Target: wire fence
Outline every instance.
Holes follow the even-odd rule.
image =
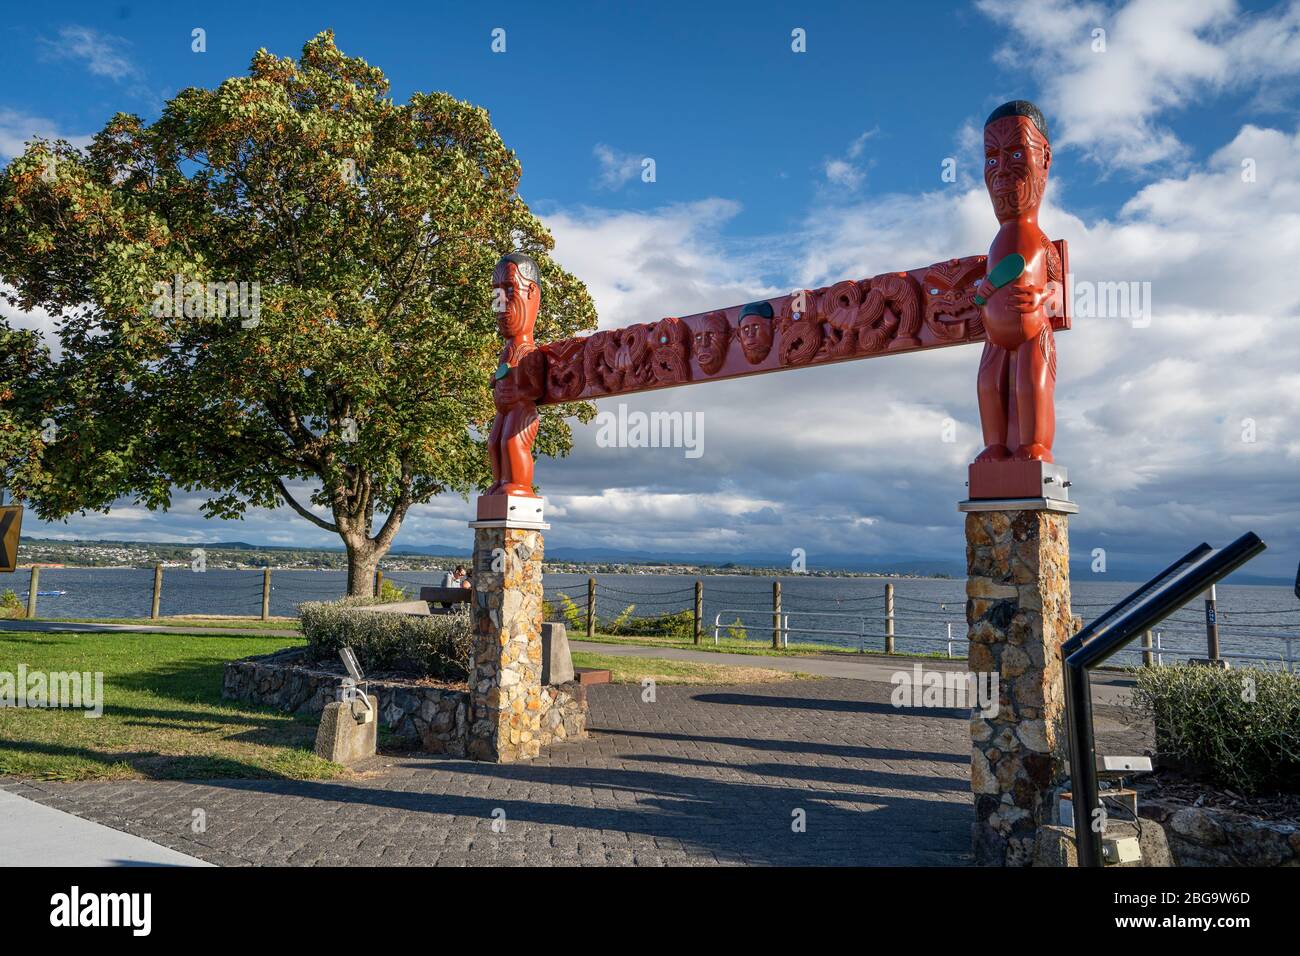
[[[704,645],[741,642],[778,648],[824,648],[966,656],[966,600],[931,598],[901,589],[892,582],[854,581],[855,593],[844,593],[844,582],[821,578],[773,580],[737,575],[691,579],[626,575],[582,577],[568,574],[547,574],[543,592],[547,619],[565,621],[576,636],[662,637]],[[71,572],[51,569],[45,579],[34,572],[28,588],[19,594],[38,615],[100,617],[241,616],[292,617],[303,602],[337,600],[347,594],[347,573],[342,571],[250,570],[209,569],[201,573],[183,566],[124,572],[129,581],[96,571],[96,582],[114,580],[110,601],[101,592],[75,604],[58,575]],[[1270,609],[1216,602],[1210,610],[1188,605],[1168,617],[1148,636],[1149,646],[1133,645],[1118,656],[1118,663],[1137,664],[1211,657],[1300,671],[1300,606]],[[444,570],[380,572],[373,585],[395,598],[417,599],[423,587],[442,585]],[[1117,603],[1091,598],[1072,602],[1072,611],[1086,624]],[[95,613],[77,613],[69,607],[96,607]],[[97,609],[105,605],[118,609],[107,614]]]

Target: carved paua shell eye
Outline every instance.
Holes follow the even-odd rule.
[[[997,165],[997,161],[996,157],[991,157],[987,159],[987,165],[991,167]]]
[[[1019,159],[1023,157],[1023,152],[1018,150],[1012,154],[1014,159]]]
[[[669,339],[665,336],[661,336],[659,340],[661,345],[662,344],[666,344],[668,340]]]
[[[940,290],[937,288],[930,288],[929,292],[931,296],[940,294]]]

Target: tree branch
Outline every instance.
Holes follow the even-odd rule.
[[[285,503],[305,518],[323,529],[337,534],[341,531],[335,524],[325,521],[297,502],[289,492],[282,478],[277,477],[275,481],[279,492]]]

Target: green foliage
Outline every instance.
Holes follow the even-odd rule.
[[[634,604],[628,606],[615,618],[600,627],[601,632],[608,635],[624,635],[654,637],[692,638],[694,631],[694,615],[691,609],[660,615],[635,618],[632,614],[635,608]]]
[[[467,611],[441,615],[419,616],[362,610],[366,606],[382,602],[373,598],[349,598],[335,602],[308,602],[300,605],[299,612],[302,630],[314,659],[336,659],[341,647],[351,646],[366,671],[398,670],[453,681],[466,680],[471,664],[473,636],[471,621]]]
[[[747,631],[738,616],[732,624],[726,627],[725,634],[726,638],[731,640],[744,641],[748,639]]]
[[[14,619],[26,617],[26,608],[12,589],[6,589],[0,595],[0,618]]]
[[[561,611],[567,630],[571,633],[576,633],[585,629],[585,614],[567,594],[561,593]]]
[[[1186,770],[1212,783],[1228,787],[1246,795],[1277,790],[1293,790],[1300,785],[1300,676],[1279,671],[1250,668],[1224,670],[1190,665],[1165,665],[1136,669],[1135,706],[1155,724],[1157,753],[1183,765]]]
[[[602,629],[605,633],[612,634],[624,634],[631,633],[627,628],[632,619],[631,615],[635,608],[635,604],[630,604]]]
[[[20,459],[12,488],[45,520],[108,507],[124,494],[151,508],[167,508],[175,489],[207,491],[206,515],[239,518],[249,507],[287,504],[308,520],[341,536],[350,553],[351,593],[360,594],[411,506],[445,492],[468,493],[489,480],[482,442],[493,413],[489,382],[500,345],[491,304],[491,267],[502,253],[520,248],[538,260],[545,283],[537,339],[561,338],[596,325],[586,287],[548,257],[554,240],[517,194],[521,166],[491,124],[487,111],[441,93],[414,93],[406,103],[394,102],[382,70],[340,52],[326,31],[308,42],[297,60],[257,51],[247,75],[177,93],[153,124],[127,113],[114,116],[84,152],[63,141],[34,140],[0,175],[0,278],[10,305],[60,314],[61,359],[47,370],[32,343],[19,343],[17,369],[0,359],[0,395],[19,378],[18,424],[0,416],[0,461]],[[591,416],[590,405],[544,407],[537,453],[566,454],[572,441],[565,415]],[[240,314],[212,290],[228,283],[257,283],[258,315]],[[48,412],[60,429],[57,443],[37,448],[31,437],[39,412]],[[328,518],[314,513],[287,488],[304,481]],[[16,333],[3,330],[2,356]],[[171,292],[181,283],[179,313]]]
[[[408,600],[408,593],[402,588],[386,578],[381,581],[380,594],[378,599],[380,603],[400,602]]]

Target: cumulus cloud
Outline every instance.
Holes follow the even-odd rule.
[[[1009,32],[1008,41],[998,52],[998,60],[1017,70],[1027,64],[1042,94],[1043,106],[1060,127],[1052,133],[1056,147],[1075,146],[1103,167],[1128,169],[1190,158],[1188,149],[1169,125],[1170,116],[1205,97],[1233,90],[1260,92],[1260,84],[1300,72],[1300,4],[1293,2],[1266,13],[1245,13],[1231,0],[1133,0],[1115,5],[1096,3],[1073,4],[1062,0],[977,0],[976,7]]]
[[[0,108],[0,160],[9,160],[22,154],[31,139],[38,137],[52,140],[63,139],[80,148],[88,147],[92,137],[88,135],[69,134],[61,130],[54,121],[41,117],[33,116],[7,108]]]

